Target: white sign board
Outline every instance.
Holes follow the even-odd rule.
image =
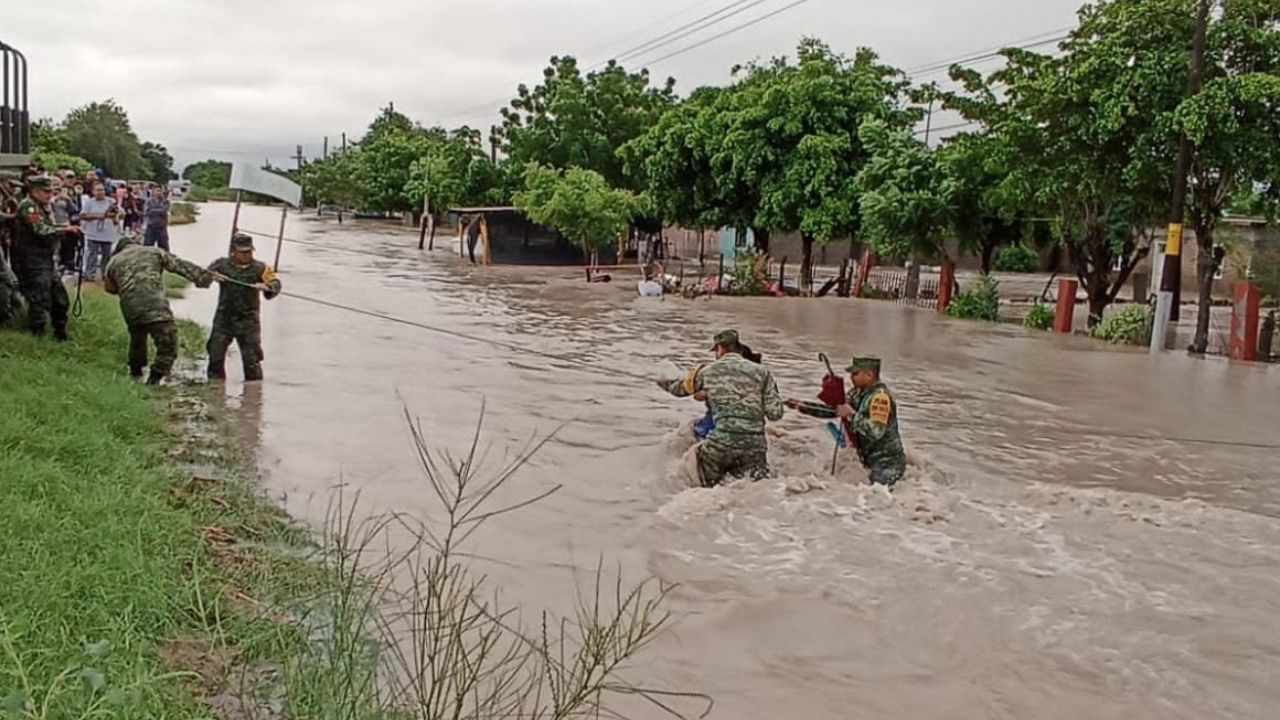
[[[229,187],[233,189],[257,193],[275,198],[298,208],[301,202],[302,188],[286,178],[246,163],[237,163],[233,165]]]

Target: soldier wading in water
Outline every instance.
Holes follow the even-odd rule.
[[[282,289],[280,281],[271,267],[254,259],[254,247],[252,237],[238,233],[232,240],[230,257],[217,259],[207,268],[212,272],[226,277],[229,281],[221,284],[218,304],[207,346],[209,356],[207,374],[211,380],[225,379],[225,355],[232,341],[237,342],[242,358],[245,382],[263,380],[261,364],[263,357],[260,334],[260,294],[269,300],[279,295]]]
[[[786,405],[810,417],[828,419],[841,418],[849,421],[852,427],[860,460],[869,472],[871,483],[892,487],[905,476],[906,458],[898,426],[897,405],[890,391],[880,377],[881,361],[873,357],[855,357],[848,368],[853,386],[848,393],[845,404],[832,408],[822,404],[788,399]]]
[[[699,479],[703,487],[714,487],[724,482],[726,476],[761,478],[768,474],[766,422],[782,419],[784,409],[775,380],[766,368],[743,357],[738,332],[730,330],[716,334],[713,347],[717,360],[693,370],[682,380],[657,380],[658,386],[676,397],[694,396],[705,399],[714,417],[714,428],[703,442],[694,448]]]

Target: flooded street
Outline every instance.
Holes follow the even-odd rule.
[[[415,235],[384,227],[290,215],[280,271],[284,290],[617,369],[617,375],[283,297],[264,304],[265,383],[241,396],[239,356],[228,357],[230,385],[269,492],[299,519],[320,524],[338,486],[359,491],[364,512],[430,513],[436,501],[418,470],[402,408],[418,416],[431,446],[464,453],[485,402],[485,436],[495,470],[533,438],[563,428],[520,474],[509,494],[518,499],[564,484],[550,499],[489,525],[477,540],[484,567],[508,600],[564,613],[601,559],[635,582],[649,575],[679,586],[671,595],[672,627],[625,675],[635,683],[708,693],[717,701],[711,718],[880,719],[1274,718],[1280,705],[1280,452],[1263,446],[1280,441],[1277,369],[1110,349],[1081,338],[1029,337],[1021,327],[962,323],[886,303],[795,299],[643,300],[634,296],[635,273],[616,273],[613,285],[587,285],[574,270],[470,267],[453,256],[451,238],[438,238],[435,253],[417,252]],[[893,496],[865,485],[865,473],[849,464],[830,479],[831,440],[822,425],[790,412],[770,442],[776,479],[712,490],[681,489],[674,470],[686,446],[677,429],[702,410],[627,375],[669,375],[709,356],[710,337],[735,326],[775,373],[784,396],[812,398],[823,372],[815,353],[882,355],[913,462],[906,481]],[[174,252],[203,263],[225,252],[232,206],[206,204],[198,224],[172,229]],[[178,310],[207,324],[217,294],[191,289]],[[248,207],[241,227],[271,233],[279,224],[279,210]],[[275,241],[258,238],[258,257],[270,262]]]

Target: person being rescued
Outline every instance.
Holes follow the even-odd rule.
[[[905,476],[906,457],[899,430],[896,403],[889,389],[881,378],[881,362],[878,358],[862,356],[854,358],[847,369],[851,376],[852,386],[844,403],[833,408],[825,404],[788,399],[785,405],[807,416],[830,420],[838,417],[847,421],[854,434],[853,440],[862,463],[869,473],[871,483],[891,488]]]
[[[705,440],[693,448],[698,483],[705,487],[717,487],[729,476],[759,479],[768,476],[766,421],[779,421],[785,412],[774,378],[768,370],[744,357],[737,331],[724,331],[715,336],[713,347],[717,360],[690,371],[683,379],[661,379],[656,381],[658,387],[676,397],[703,398],[710,407],[714,426],[708,433]]]

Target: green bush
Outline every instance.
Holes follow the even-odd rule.
[[[1091,337],[1115,344],[1145,345],[1149,340],[1150,328],[1150,312],[1146,305],[1132,304],[1125,307],[1120,311],[1107,318],[1090,330]]]
[[[1024,326],[1030,329],[1041,330],[1048,330],[1053,326],[1055,315],[1054,310],[1043,303],[1037,300],[1032,306],[1024,318]]]
[[[1039,269],[1039,257],[1035,252],[1019,244],[1006,247],[999,252],[994,264],[994,270],[1001,272],[1034,273]]]
[[[731,294],[749,296],[760,295],[764,294],[765,289],[764,285],[756,274],[756,267],[762,259],[759,253],[753,250],[738,251],[734,265],[730,272],[732,276]]]
[[[977,288],[959,294],[952,301],[947,311],[949,316],[962,319],[984,320],[993,322],[998,320],[999,304],[999,282],[989,275],[985,275],[980,278]]]

